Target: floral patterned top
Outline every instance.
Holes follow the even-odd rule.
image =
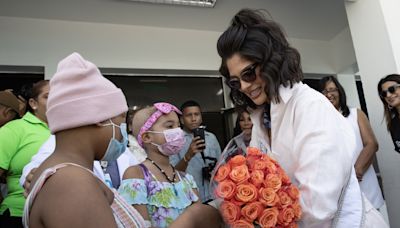
[[[180,181],[175,183],[163,182],[158,181],[154,175],[141,163],[140,166],[144,175],[144,179],[128,179],[122,180],[121,186],[120,186],[118,191],[123,198],[131,205],[138,204],[146,204],[151,221],[153,227],[167,227],[189,206],[194,202],[200,200],[193,190],[197,188],[197,186],[193,178],[190,174],[180,174],[178,171],[178,176]]]

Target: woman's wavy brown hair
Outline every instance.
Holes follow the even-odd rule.
[[[227,79],[229,80],[230,74],[225,62],[236,53],[247,60],[255,62],[259,64],[261,71],[261,78],[266,81],[266,85],[265,91],[270,101],[280,103],[279,90],[280,85],[292,87],[294,83],[299,82],[303,79],[303,75],[300,63],[300,55],[297,50],[290,46],[282,29],[277,23],[265,17],[265,11],[246,9],[242,9],[235,15],[226,31],[220,36],[217,45],[217,49],[222,60],[219,72]],[[246,95],[237,90],[231,90],[231,98],[236,106],[256,108],[256,105]]]

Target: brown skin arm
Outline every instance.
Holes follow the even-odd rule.
[[[55,227],[64,228],[71,227],[78,228],[99,227],[109,228],[117,227],[110,206],[113,199],[112,192],[106,186],[101,184],[92,174],[82,169],[75,167],[67,167],[57,171],[55,174],[48,179],[35,200],[30,215],[30,227]]]
[[[144,179],[144,177],[141,168],[138,166],[130,166],[125,172],[122,179]],[[150,217],[148,213],[148,211],[146,205],[132,205],[142,216],[144,220],[146,220],[150,221]]]
[[[364,174],[369,167],[372,163],[374,159],[375,154],[378,150],[378,143],[371,127],[368,119],[364,112],[358,109],[358,123],[360,130],[362,140],[363,144],[363,148],[359,155],[355,164],[355,167],[356,175],[359,181],[361,181]]]
[[[185,157],[180,160],[175,167],[176,169],[180,171],[185,172],[189,162],[195,154],[201,152],[202,150],[198,149],[205,146],[205,141],[200,139],[200,137],[198,136],[194,138],[193,138],[192,142],[189,147],[189,148],[184,157]],[[186,161],[185,160],[186,157]]]
[[[193,228],[214,227],[212,228],[225,227],[221,216],[217,209],[209,205],[205,205],[201,203],[194,203],[185,210],[170,226],[172,228],[179,228],[183,227],[188,228]]]

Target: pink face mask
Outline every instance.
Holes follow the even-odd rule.
[[[173,155],[178,154],[183,147],[185,143],[184,133],[182,129],[180,128],[176,128],[172,129],[169,129],[162,132],[154,131],[149,131],[147,132],[164,134],[165,139],[167,143],[160,145],[153,143],[152,144],[156,146],[163,155],[169,156]]]

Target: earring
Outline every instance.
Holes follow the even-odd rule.
[[[391,110],[394,108],[392,106],[388,104],[388,109]]]

